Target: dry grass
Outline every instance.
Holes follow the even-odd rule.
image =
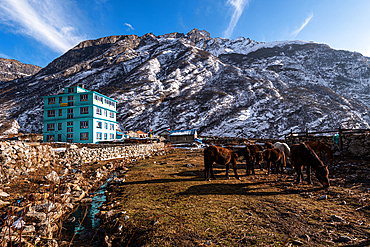
[[[225,167],[215,165],[215,174],[217,179],[207,183],[203,178],[203,155],[202,151],[175,150],[172,154],[150,158],[132,165],[127,173],[125,185],[110,187],[108,200],[106,204],[107,208],[127,212],[128,220],[119,219],[105,224],[113,246],[280,246],[287,246],[301,242],[306,246],[325,246],[332,245],[339,246],[344,244],[336,241],[342,234],[351,237],[353,241],[346,243],[355,246],[369,246],[370,229],[369,210],[355,210],[364,204],[359,197],[369,196],[362,184],[354,188],[343,188],[344,184],[334,181],[333,186],[324,191],[315,178],[313,185],[302,184],[298,185],[293,184],[295,176],[291,174],[266,176],[265,172],[257,170],[257,175],[246,177],[243,163],[240,159],[239,175],[243,175],[241,182],[232,176],[228,181],[225,177]],[[330,221],[333,214],[346,219],[345,223]],[[323,201],[318,198],[326,194],[329,198]],[[186,164],[194,164],[196,167],[187,167]]]

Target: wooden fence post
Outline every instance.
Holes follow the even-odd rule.
[[[342,130],[340,126],[338,130],[339,134],[339,150],[342,151],[343,150],[342,135]]]

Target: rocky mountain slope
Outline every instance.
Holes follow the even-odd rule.
[[[0,58],[0,81],[8,81],[16,79],[30,76],[35,74],[41,70],[41,67],[33,65],[28,64],[24,64],[16,60]]]
[[[100,92],[119,101],[117,117],[122,130],[139,129],[146,130],[149,120],[154,131],[170,128],[175,129],[197,128],[200,134],[209,135],[248,137],[281,137],[291,131],[301,131],[306,128],[318,130],[331,130],[340,126],[346,128],[369,128],[370,121],[369,112],[370,71],[369,58],[357,53],[331,49],[328,45],[301,41],[292,41],[261,43],[242,37],[232,40],[220,38],[212,38],[208,32],[195,29],[187,34],[173,33],[157,36],[150,33],[140,37],[135,35],[113,36],[83,42],[52,62],[35,75],[23,79],[0,83],[0,117],[9,121],[16,120],[20,127],[19,131],[30,132],[41,132],[43,105],[41,95],[57,94],[59,88],[82,82],[87,89]]]

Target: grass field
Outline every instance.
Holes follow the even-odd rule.
[[[285,175],[266,175],[266,171],[256,170],[256,175],[245,176],[245,163],[240,159],[238,163],[238,170],[241,180],[236,180],[232,171],[230,180],[225,178],[225,166],[214,165],[216,180],[204,181],[203,162],[203,151],[195,150],[174,149],[171,153],[165,156],[155,156],[129,165],[124,184],[119,186],[110,186],[107,191],[108,199],[103,210],[116,210],[122,213],[120,217],[107,221],[104,225],[107,234],[106,241],[113,246],[299,246],[370,246],[370,223],[368,202],[370,189],[370,182],[363,179],[355,180],[347,179],[351,170],[345,172],[337,166],[345,167],[347,161],[336,159],[329,169],[332,186],[325,190],[313,175],[313,186],[304,182],[298,185],[294,184],[295,173],[290,168]],[[364,167],[370,167],[368,163],[361,161]],[[130,216],[126,220],[122,215]]]

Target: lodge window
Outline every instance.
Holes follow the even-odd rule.
[[[74,100],[74,96],[68,96],[68,101],[73,101]]]
[[[69,143],[73,143],[73,139],[67,139],[68,144]]]
[[[114,124],[110,124],[110,130],[114,130]]]
[[[104,140],[107,140],[107,133],[104,133]]]
[[[89,107],[81,107],[80,109],[80,113],[83,114],[88,114],[89,113],[88,108]]]
[[[80,133],[80,140],[88,140],[89,139],[88,134],[90,133],[87,132],[83,132],[85,133]]]
[[[74,93],[74,88],[68,88],[68,93]]]
[[[73,126],[73,122],[71,121],[69,122],[67,122],[67,126]]]
[[[100,108],[96,108],[96,114],[98,115],[102,115],[102,109]]]
[[[96,134],[96,139],[98,140],[102,140],[102,133],[98,132]]]
[[[88,94],[83,94],[81,95],[80,96],[80,101],[88,101]]]
[[[104,123],[105,130],[106,129],[108,129],[108,123]]]
[[[106,118],[107,116],[107,110],[104,110],[104,114]]]
[[[114,112],[110,112],[110,118],[114,118]]]
[[[58,130],[62,130],[62,123],[58,123]]]
[[[55,110],[48,110],[48,117],[55,117]]]
[[[97,122],[97,128],[102,129],[102,122]]]
[[[61,110],[63,109],[59,109],[59,116],[62,116],[63,111]]]
[[[55,104],[55,97],[51,97],[53,98],[48,98],[48,104]]]
[[[55,139],[54,135],[47,135],[47,142],[54,142],[55,140]]]
[[[62,140],[62,135],[60,134],[58,134],[58,142],[61,142]]]
[[[68,111],[67,119],[72,119],[73,117],[73,109],[71,108],[66,110]]]
[[[66,104],[69,106],[73,106],[75,104],[73,103],[75,102],[71,101]]]
[[[69,139],[73,139],[73,134],[71,133],[72,134],[67,134],[67,138]]]
[[[47,131],[54,131],[55,129],[55,124],[47,124]]]
[[[114,139],[114,134],[110,134],[110,138],[111,140]]]
[[[95,95],[94,94],[94,99],[102,103],[103,103],[103,98],[101,96]]]
[[[81,121],[80,123],[80,127],[81,129],[85,129],[88,128],[88,121]]]
[[[67,132],[73,132],[73,127],[68,127],[67,130]]]
[[[63,97],[59,97],[59,103],[60,103],[64,102],[62,101]]]

